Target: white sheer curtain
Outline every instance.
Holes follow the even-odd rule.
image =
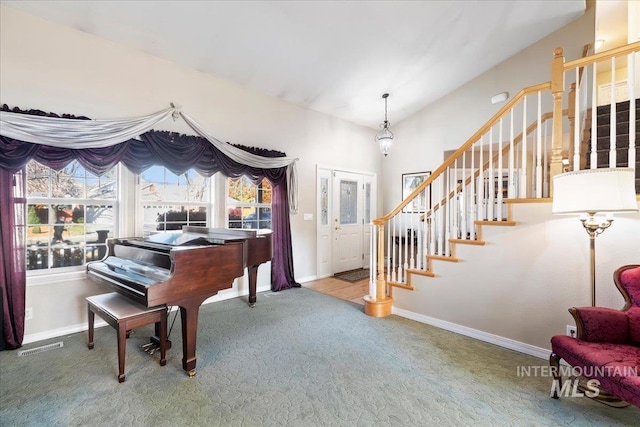
[[[146,116],[133,118],[113,120],[83,120],[38,116],[0,111],[0,134],[13,139],[31,143],[73,149],[100,148],[118,144],[138,136],[173,114],[175,108],[169,108]]]
[[[287,167],[289,206],[291,213],[297,213],[298,206],[297,197],[297,183],[296,158],[288,157],[278,157],[272,158],[255,155],[220,141],[206,132],[197,122],[172,104],[172,107],[146,116],[112,120],[83,120],[38,116],[0,111],[0,135],[17,140],[33,143],[72,149],[100,148],[122,143],[152,129],[153,126],[169,117],[177,118],[182,117],[185,121],[197,134],[206,139],[225,155],[238,163],[264,169]]]
[[[208,133],[192,118],[183,112],[179,111],[180,115],[185,121],[197,134],[206,139],[225,155],[238,163],[258,168],[266,169],[279,168],[287,166],[287,182],[289,194],[290,213],[297,213],[297,177],[296,164],[297,158],[287,157],[274,157],[274,158],[259,156],[240,149],[224,142],[220,141]]]

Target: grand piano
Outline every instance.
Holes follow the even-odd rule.
[[[179,306],[181,316],[183,348],[182,368],[191,376],[195,375],[196,361],[196,342],[199,307],[205,300],[223,290],[231,287],[235,278],[243,276],[244,268],[248,268],[249,288],[249,306],[256,304],[257,272],[260,264],[271,260],[273,252],[271,230],[250,230],[197,227],[184,227],[182,233],[158,233],[145,238],[110,239],[107,244],[108,251],[104,260],[87,263],[87,273],[89,278],[147,307],[152,307],[165,304]]]

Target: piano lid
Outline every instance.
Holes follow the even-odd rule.
[[[168,232],[150,235],[144,239],[147,242],[175,246],[196,246],[216,244],[225,244],[224,240],[218,239],[214,237],[197,233],[187,232],[176,233]]]
[[[201,235],[205,235],[210,238],[215,238],[226,241],[253,239],[257,237],[264,237],[273,233],[273,231],[269,229],[256,229],[212,228],[193,226],[186,226],[182,228],[184,233],[195,233]]]

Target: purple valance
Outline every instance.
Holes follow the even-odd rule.
[[[218,150],[204,138],[163,131],[150,131],[140,135],[140,140],[132,139],[122,143],[102,148],[70,149],[23,142],[0,136],[0,167],[15,173],[24,167],[32,159],[59,171],[75,159],[92,174],[101,175],[119,163],[123,164],[134,173],[139,174],[153,165],[165,166],[175,174],[180,175],[193,168],[202,176],[210,176],[218,172],[230,177],[248,176],[256,182],[263,178],[267,178],[276,186],[286,175],[286,167],[281,168],[263,169],[246,166],[231,160]],[[234,145],[248,152],[266,157],[285,157],[284,153],[267,150],[260,150]]]

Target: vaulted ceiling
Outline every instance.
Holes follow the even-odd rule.
[[[389,119],[393,124],[417,111],[581,15],[585,9],[585,0],[525,1],[435,1],[82,1],[3,1],[2,4],[175,62],[301,106],[366,126],[377,128],[384,115],[383,93],[389,92]]]

